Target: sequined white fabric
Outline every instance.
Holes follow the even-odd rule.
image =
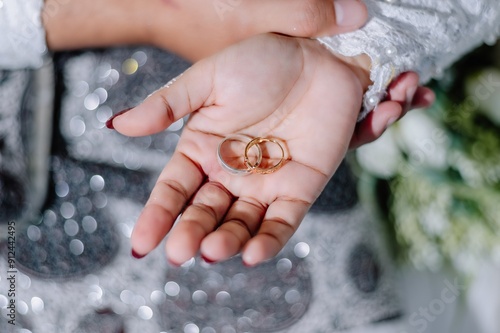
[[[415,71],[419,73],[422,84],[434,77],[438,77],[444,69],[466,53],[485,42],[494,43],[500,34],[500,1],[494,0],[365,0],[371,19],[363,28],[357,31],[337,36],[318,39],[331,50],[346,56],[369,55],[372,61],[371,78],[373,84],[365,95],[363,109],[360,119],[376,107],[386,94],[386,88],[395,77],[406,71]]]
[[[41,21],[40,13],[43,6],[43,0],[0,0],[0,68],[9,69],[16,69],[30,67],[40,67],[43,62],[43,57],[47,50],[45,38],[45,33]]]

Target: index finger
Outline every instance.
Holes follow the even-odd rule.
[[[109,127],[113,128],[122,134],[129,136],[142,136],[154,134],[162,131],[168,127],[174,122],[204,106],[212,91],[213,83],[213,63],[208,60],[204,60],[197,63],[185,72],[162,88],[152,94],[142,103],[136,107],[122,113],[117,114],[109,120]]]

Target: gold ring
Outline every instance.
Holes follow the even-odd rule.
[[[244,143],[250,140],[251,142],[251,137],[243,134],[237,134],[228,136],[221,141],[218,146],[217,153],[217,158],[219,163],[225,171],[231,174],[240,176],[243,175],[247,175],[252,173],[254,168],[259,166],[261,162],[262,158],[262,152],[260,146],[254,145],[257,150],[257,156],[256,160],[254,164],[250,163],[246,158],[245,160],[245,164],[248,168],[244,169],[235,168],[229,165],[224,159],[221,152],[223,144],[229,141],[239,141]]]
[[[276,171],[281,168],[284,162],[285,158],[285,153],[284,149],[280,143],[275,139],[266,138],[258,137],[253,139],[246,145],[244,154],[244,158],[245,164],[250,171],[262,174],[267,174],[272,173]],[[278,163],[268,168],[259,168],[260,163],[258,164],[251,164],[248,155],[250,149],[254,146],[258,146],[265,142],[270,142],[276,144],[280,148],[281,152],[281,157]]]

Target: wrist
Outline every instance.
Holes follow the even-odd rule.
[[[45,5],[41,15],[46,34],[47,44],[50,50],[55,51],[90,47],[98,47],[128,44],[145,43],[147,31],[143,18],[137,16],[145,14],[145,3],[135,0],[88,0],[84,1],[68,0],[62,3],[57,0],[45,0]]]
[[[338,59],[351,69],[358,79],[363,89],[363,92],[366,92],[373,83],[370,78],[371,60],[369,56],[365,54],[360,55],[352,57],[345,56],[338,54],[334,54]]]

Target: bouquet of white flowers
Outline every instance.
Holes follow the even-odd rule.
[[[360,183],[365,193],[369,183],[372,202],[377,202],[379,207],[385,207],[383,218],[388,222],[397,244],[399,258],[412,263],[416,266],[436,269],[447,263],[465,274],[472,273],[481,259],[500,260],[500,64],[494,62],[500,58],[493,47],[484,47],[451,69],[434,87],[437,94],[437,101],[431,109],[412,111],[375,142],[358,149],[356,155],[364,174]],[[382,195],[385,187],[387,195]]]

